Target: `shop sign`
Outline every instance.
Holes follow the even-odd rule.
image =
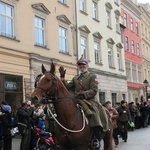
[[[18,86],[16,82],[12,82],[6,81],[5,84],[5,89],[8,90],[17,90]]]

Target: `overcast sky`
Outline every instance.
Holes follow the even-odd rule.
[[[138,0],[138,3],[150,3],[150,0]]]

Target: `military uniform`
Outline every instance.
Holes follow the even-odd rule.
[[[63,81],[64,84],[67,88],[70,92],[70,90],[75,91],[75,93],[82,92],[84,96],[84,98],[75,100],[83,107],[84,112],[85,112],[90,109],[92,113],[91,118],[90,116],[89,121],[90,127],[100,126],[103,130],[103,131],[107,131],[111,128],[112,128],[111,120],[109,119],[103,106],[97,101],[96,97],[95,97],[98,91],[98,82],[96,78],[96,75],[87,71],[86,72],[79,74],[81,75],[75,75],[77,76],[73,77],[72,81],[70,82],[69,83],[64,80]],[[90,107],[82,100],[84,99],[93,107]]]

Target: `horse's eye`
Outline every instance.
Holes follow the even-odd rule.
[[[47,79],[47,82],[50,82],[50,79]]]

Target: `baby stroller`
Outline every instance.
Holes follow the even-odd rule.
[[[55,150],[55,145],[54,141],[50,132],[44,132],[46,131],[42,132],[41,133],[41,129],[37,127],[32,130],[35,132],[35,136],[37,137],[36,144],[36,146],[32,149],[35,150]]]

